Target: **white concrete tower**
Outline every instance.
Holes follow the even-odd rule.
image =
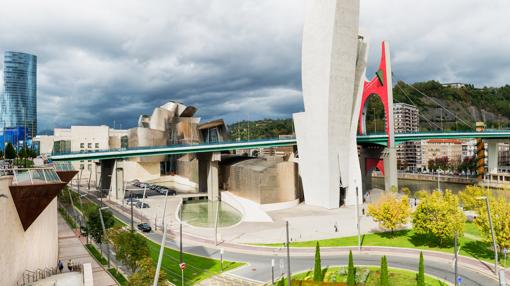
[[[303,185],[305,200],[307,204],[330,208],[339,208],[340,196],[340,186],[346,189],[345,204],[350,205],[355,204],[356,185],[359,187],[359,196],[361,196],[361,176],[357,152],[356,133],[362,87],[366,63],[366,44],[362,38],[358,36],[359,16],[359,0],[309,0],[307,3],[302,45],[302,85],[305,111],[294,115],[299,157],[299,168]]]

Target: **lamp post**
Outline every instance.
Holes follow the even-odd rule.
[[[437,183],[439,193],[441,191],[440,182],[440,173],[441,169],[438,169],[437,172]]]
[[[358,238],[358,248],[360,252],[361,250],[361,243],[360,226],[360,220],[359,207],[360,209],[359,203],[358,186],[356,186],[356,215]],[[355,183],[357,182],[355,181],[354,181]]]
[[[163,221],[163,233],[158,260],[157,266],[154,278],[153,286],[157,286],[158,284],[159,275],[161,267],[163,255],[166,239],[167,228],[165,220],[167,201],[168,194],[168,190],[167,189],[165,196],[164,209],[162,221]]]
[[[497,273],[498,267],[498,255],[497,246],[495,238],[495,235],[493,227],[490,209],[489,199],[487,196],[484,196],[476,198],[480,200],[485,200],[489,224],[490,227],[493,244],[494,255],[495,259],[495,273]]]
[[[223,258],[224,250],[222,247],[220,250],[220,271],[223,272]]]
[[[107,254],[108,264],[108,268],[110,268],[110,249],[109,244],[106,240],[106,233],[104,221],[102,213],[103,208],[104,209],[108,209],[108,207],[100,207],[99,210],[100,218],[103,231],[103,235],[106,242],[107,248]]]
[[[183,263],[183,251],[182,234],[183,230],[182,221],[182,213],[183,203],[183,199],[181,196],[181,202],[179,210],[179,215],[180,229],[179,234],[180,232],[180,248],[180,263]]]
[[[273,257],[271,260],[271,271],[272,279],[271,277],[272,285],[274,285],[274,274],[275,260]]]
[[[147,188],[145,184],[144,189],[144,190],[141,203],[140,216],[140,223],[143,223],[143,215],[144,201],[146,194],[146,190]]]
[[[290,222],[286,221],[286,236],[287,244],[286,242],[287,254],[287,272],[288,282],[288,286],[291,286],[291,278],[290,259],[290,252],[289,233],[289,223]]]

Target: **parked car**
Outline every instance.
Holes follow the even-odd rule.
[[[147,208],[151,207],[149,206],[150,205],[144,202],[143,205],[143,207],[142,206],[142,202],[137,202],[135,206],[138,208]]]
[[[138,224],[137,227],[140,231],[145,232],[150,232],[151,230],[151,228],[149,224],[147,223],[140,223],[142,224]]]
[[[141,202],[136,198],[127,198],[126,200],[126,204],[130,205],[131,204],[135,204],[139,202]]]

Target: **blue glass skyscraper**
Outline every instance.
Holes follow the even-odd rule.
[[[4,91],[0,100],[0,129],[23,127],[26,131],[28,138],[34,137],[37,133],[37,92],[36,88],[37,72],[37,56],[19,52],[6,51],[4,55]]]

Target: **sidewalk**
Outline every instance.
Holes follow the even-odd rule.
[[[116,281],[101,267],[85,248],[84,244],[80,240],[67,224],[63,218],[58,214],[58,235],[59,255],[59,259],[63,261],[64,265],[64,269],[63,272],[68,272],[67,266],[67,262],[70,258],[73,262],[81,264],[86,263],[91,263],[92,267],[94,286],[114,286],[118,285]]]

